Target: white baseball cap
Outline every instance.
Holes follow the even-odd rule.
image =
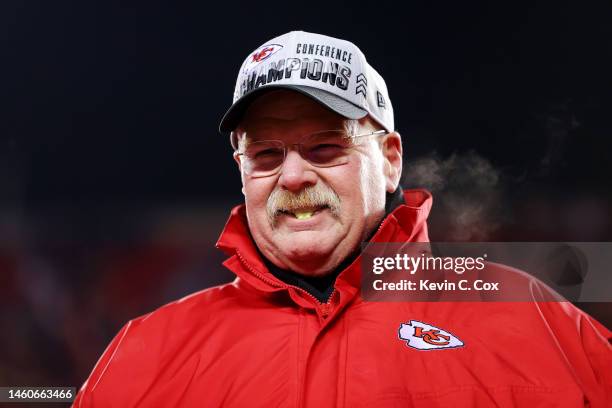
[[[333,111],[349,119],[359,119],[369,115],[389,132],[394,131],[394,116],[385,81],[368,63],[363,53],[351,42],[323,35],[299,31],[293,31],[270,40],[251,52],[244,61],[239,72],[233,97],[233,103],[222,118],[219,127],[220,132],[229,132],[235,129],[252,101],[266,91],[274,89],[290,89],[301,93],[314,99]]]

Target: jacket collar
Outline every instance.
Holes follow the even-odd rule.
[[[229,218],[215,246],[230,256],[223,264],[234,272],[238,277],[246,281],[257,289],[268,292],[288,289],[288,285],[277,278],[268,270],[261,258],[250,233],[247,221],[245,204],[233,208]],[[371,238],[370,242],[429,242],[426,221],[432,206],[432,195],[426,190],[404,190],[404,198],[405,204],[399,206],[382,221],[377,231]],[[362,257],[358,256],[346,269],[341,272],[336,281],[336,288],[344,287],[352,292],[359,288],[360,282],[359,264]]]

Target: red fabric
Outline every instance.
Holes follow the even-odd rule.
[[[611,332],[568,303],[557,302],[491,303],[412,302],[400,303],[363,302],[358,295],[360,280],[358,259],[338,276],[334,293],[327,304],[322,304],[301,289],[286,285],[267,271],[256,251],[247,229],[244,207],[235,207],[218,244],[230,257],[224,264],[238,276],[233,282],[196,293],[129,322],[113,340],[82,387],[74,404],[78,407],[332,407],[576,407],[580,406],[609,407],[612,382]],[[386,218],[372,240],[379,242],[428,241],[426,219],[432,203],[429,192],[406,191],[406,202]],[[464,347],[436,350],[416,350],[397,337],[400,324],[416,319],[451,332],[464,342]]]

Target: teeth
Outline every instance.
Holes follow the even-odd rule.
[[[302,220],[308,219],[312,217],[313,213],[314,212],[310,211],[308,212],[295,212],[294,214],[297,219]]]

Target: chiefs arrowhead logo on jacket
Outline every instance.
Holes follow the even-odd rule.
[[[406,324],[402,323],[399,329],[399,339],[407,341],[408,346],[421,350],[426,350],[461,347],[465,344],[449,332],[428,324],[414,320]]]

